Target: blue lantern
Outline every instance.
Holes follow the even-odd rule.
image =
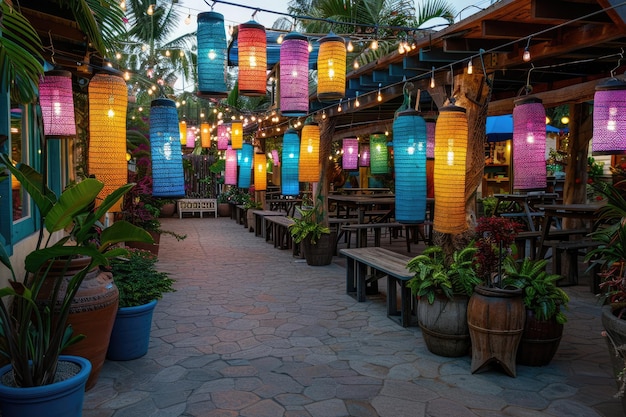
[[[251,181],[251,177],[253,165],[253,145],[246,143],[244,143],[240,152],[241,156],[240,165],[238,185],[239,188],[250,188]]]
[[[151,102],[150,119],[150,137],[153,183],[153,197],[181,197],[185,195],[184,182],[184,176],[177,110],[175,102],[169,99],[156,99]]]
[[[299,194],[299,162],[300,140],[296,130],[292,129],[288,129],[285,133],[283,139],[282,159],[281,168],[281,178],[282,194],[294,196]]]
[[[427,193],[426,192],[427,183],[426,178],[427,129],[425,120],[414,110],[407,110],[399,113],[393,124],[393,136],[395,183],[395,217],[398,222],[413,224],[423,222],[425,218]]]
[[[226,37],[224,23],[224,16],[218,12],[207,12],[199,13],[197,19],[197,40],[198,52],[197,56],[198,64],[198,95],[212,97],[226,97],[228,93],[226,85],[227,49]]]

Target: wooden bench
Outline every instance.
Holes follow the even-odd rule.
[[[217,199],[178,199],[177,202],[177,206],[179,218],[182,218],[184,213],[191,213],[194,217],[197,212],[202,219],[204,213],[212,213],[217,218]]]
[[[287,214],[284,212],[268,210],[253,210],[253,214],[255,219],[255,225],[254,229],[255,233],[255,236],[260,236],[265,237],[267,225],[266,224],[266,217],[279,216],[284,216]]]
[[[366,287],[368,283],[377,283],[377,279],[387,276],[387,313],[388,317],[395,319],[404,327],[417,324],[417,301],[405,283],[415,275],[405,267],[411,258],[379,247],[367,247],[364,248],[341,249],[340,253],[347,258],[346,277],[346,292],[360,302],[366,301]],[[400,308],[397,307],[397,284],[400,288]],[[372,271],[368,275],[368,269]]]
[[[241,204],[236,204],[234,208],[235,208],[235,220],[236,220],[238,224],[242,225],[247,228],[247,219],[246,212],[247,210],[245,205]]]
[[[586,238],[585,239],[558,242],[552,243],[552,273],[562,275],[564,279],[557,282],[558,286],[569,286],[578,284],[578,256],[586,254],[591,249],[600,245],[602,243]],[[565,261],[565,265],[563,265],[563,258]]]
[[[266,241],[272,240],[275,248],[284,249],[293,249],[293,256],[299,256],[301,252],[298,245],[294,245],[292,237],[289,231],[289,226],[294,223],[294,220],[285,216],[273,216],[264,218],[268,226],[266,230]]]

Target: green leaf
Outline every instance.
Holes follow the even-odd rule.
[[[0,154],[0,162],[6,166],[9,170],[17,179],[31,197],[44,217],[45,217],[56,202],[56,195],[47,187],[43,185],[42,177],[41,174],[26,164],[19,164],[16,168],[7,154]]]
[[[57,202],[45,217],[45,225],[47,230],[51,233],[65,228],[73,222],[78,213],[85,211],[92,205],[100,191],[105,185],[101,182],[92,178],[87,178],[64,191]]]

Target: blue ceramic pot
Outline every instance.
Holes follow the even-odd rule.
[[[91,363],[85,358],[75,356],[61,355],[58,362],[65,361],[75,363],[81,368],[78,374],[63,381],[43,386],[23,388],[6,386],[0,383],[0,409],[3,417],[81,417],[86,383],[92,368]],[[0,378],[12,369],[10,364],[0,368]]]
[[[145,355],[148,349],[152,318],[157,301],[156,299],[151,302],[144,305],[133,307],[122,307],[118,309],[107,351],[107,359],[120,361],[135,359]]]

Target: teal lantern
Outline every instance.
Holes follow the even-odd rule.
[[[295,196],[299,194],[299,163],[300,141],[297,131],[293,129],[288,129],[285,133],[283,137],[282,162],[281,165],[281,176],[282,194]]]
[[[197,19],[197,42],[198,52],[197,56],[198,68],[198,95],[212,97],[227,97],[228,91],[226,86],[227,62],[227,46],[224,22],[224,17],[221,13],[212,12],[207,12],[199,13]]]
[[[150,139],[152,166],[153,188],[152,194],[156,197],[181,197],[185,195],[184,184],[184,175],[180,139],[177,109],[174,101],[169,99],[156,99],[151,102],[150,117]]]

